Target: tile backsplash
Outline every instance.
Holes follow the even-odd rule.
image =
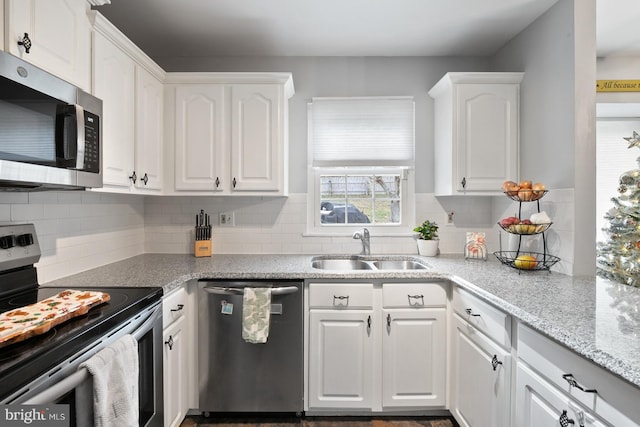
[[[145,253],[191,253],[193,249],[193,229],[196,213],[203,209],[211,215],[214,224],[213,239],[213,253],[237,253],[358,253],[361,247],[359,242],[348,236],[305,236],[306,222],[306,194],[292,194],[288,198],[208,197],[147,197],[145,204]],[[512,215],[518,204],[502,197],[436,197],[432,194],[416,194],[416,222],[429,218],[436,221],[440,226],[439,232],[441,253],[462,254],[467,231],[485,231],[489,254],[500,249],[508,250],[514,245],[513,237],[499,232],[498,221],[503,217]],[[548,244],[549,252],[561,258],[555,269],[559,271],[570,272],[571,268],[573,224],[570,220],[573,214],[573,190],[558,190],[549,193],[541,204],[541,209],[546,210],[555,222],[549,233]],[[381,254],[418,254],[414,236],[387,237],[378,235],[373,231],[371,235],[371,252]],[[235,212],[235,227],[217,227],[217,220],[219,212]],[[523,215],[533,208],[534,203],[524,204]],[[453,212],[452,223],[448,223],[448,215]]]
[[[287,198],[175,196],[147,196],[105,193],[92,191],[66,192],[0,193],[0,224],[31,222],[35,224],[43,255],[37,266],[40,282],[45,282],[143,253],[193,253],[195,216],[202,208],[211,215],[213,226],[213,253],[281,253],[286,254],[359,253],[362,244],[348,236],[305,236],[306,194],[292,194]],[[517,210],[517,203],[498,197],[436,197],[432,194],[416,194],[416,222],[431,218],[439,224],[440,252],[448,254],[462,254],[467,230],[486,232],[488,253],[502,248],[506,250],[515,244],[512,237],[498,231],[497,221]],[[568,273],[572,272],[574,203],[572,190],[557,190],[548,194],[541,202],[541,209],[548,212],[554,223],[547,235],[548,252],[562,259],[553,269]],[[381,254],[418,254],[413,235],[393,237],[379,236],[373,231],[371,237],[371,252]],[[219,212],[234,212],[235,227],[219,227],[217,221]],[[448,223],[448,215],[453,212],[452,223]]]
[[[0,224],[23,223],[34,223],[42,253],[41,261],[37,264],[39,280],[42,283],[133,256],[144,252],[144,198],[140,196],[111,194],[91,191],[48,191],[44,192],[20,193],[0,192]]]

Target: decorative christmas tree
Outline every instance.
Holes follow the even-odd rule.
[[[614,281],[633,286],[640,287],[640,169],[635,169],[623,173],[620,177],[618,190],[619,196],[611,199],[614,205],[605,215],[605,219],[610,223],[603,230],[608,238],[607,242],[598,242],[597,249],[597,275]],[[629,142],[628,148],[640,147],[640,135],[634,131],[632,136],[624,139]],[[640,168],[640,156],[637,161]]]

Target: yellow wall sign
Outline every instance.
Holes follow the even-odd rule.
[[[596,92],[640,92],[640,80],[597,80],[596,87]]]

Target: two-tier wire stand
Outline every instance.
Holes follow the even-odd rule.
[[[513,251],[502,251],[502,235],[500,232],[500,250],[493,253],[499,261],[506,265],[521,271],[533,271],[546,270],[550,273],[550,268],[560,260],[560,258],[549,254],[547,246],[546,232],[553,223],[549,222],[544,224],[514,224],[507,226],[498,223],[505,232],[519,236],[517,250]],[[518,218],[522,221],[522,204],[532,202],[536,203],[538,213],[540,213],[540,200],[548,191],[542,191],[528,190],[530,193],[520,191],[519,193],[509,192],[505,192],[505,195],[518,203]],[[522,241],[523,237],[528,237],[540,234],[542,235],[543,249],[542,253],[525,251],[521,250]],[[536,262],[517,260],[522,255],[528,255],[534,258]]]

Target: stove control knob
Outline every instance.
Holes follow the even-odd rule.
[[[0,248],[5,249],[9,249],[15,246],[15,236],[13,235],[8,235],[0,237]]]
[[[34,239],[32,234],[30,233],[25,233],[27,234],[18,235],[16,239],[17,239],[17,244],[20,246],[26,246],[33,245],[34,243]]]

